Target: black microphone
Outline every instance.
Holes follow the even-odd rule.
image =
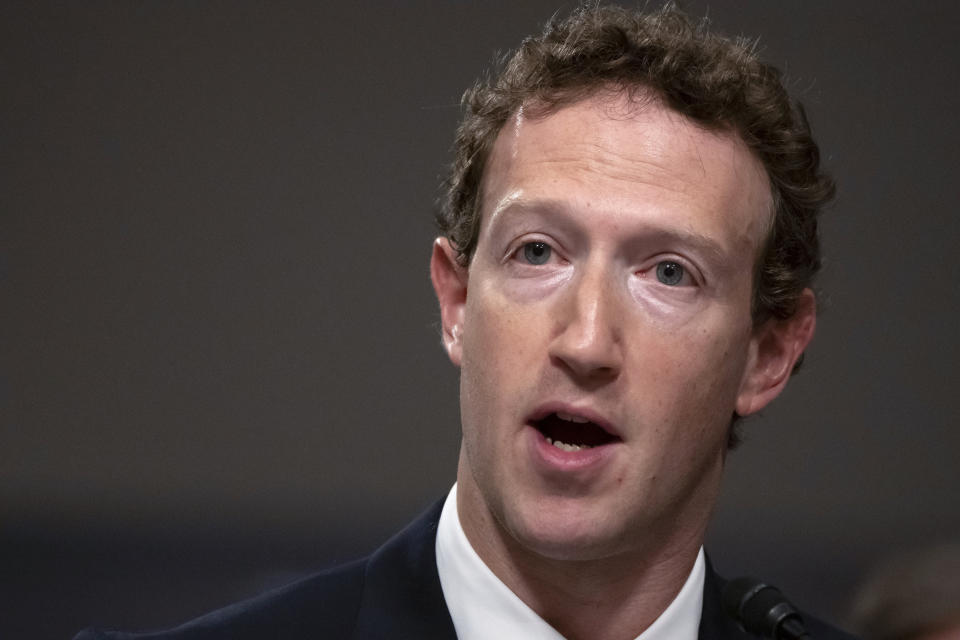
[[[736,620],[743,630],[773,640],[799,640],[810,637],[798,612],[779,590],[754,578],[742,577],[731,581],[724,587],[722,599],[725,612]]]

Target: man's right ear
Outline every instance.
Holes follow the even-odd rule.
[[[442,330],[442,341],[450,359],[458,368],[461,364],[465,309],[467,290],[468,270],[457,262],[457,253],[445,236],[435,239],[431,259],[431,279],[440,306]]]

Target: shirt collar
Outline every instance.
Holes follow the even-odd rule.
[[[509,639],[538,640],[564,640],[562,635],[541,618],[502,582],[484,563],[467,540],[457,513],[456,483],[445,500],[439,521],[436,542],[436,560],[442,591],[459,640],[485,640],[491,637]],[[677,596],[660,615],[636,640],[697,640],[702,607],[705,572],[704,552],[701,548],[690,574]]]

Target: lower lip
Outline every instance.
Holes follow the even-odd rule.
[[[589,470],[602,467],[614,452],[619,441],[574,451],[567,451],[559,448],[550,443],[542,433],[532,425],[528,425],[529,436],[532,441],[531,452],[537,465],[549,471],[570,473]]]

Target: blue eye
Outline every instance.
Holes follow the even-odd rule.
[[[683,266],[673,261],[662,261],[656,265],[656,271],[657,279],[665,285],[674,286],[678,285],[683,279],[685,272]]]
[[[541,265],[546,263],[550,258],[552,251],[551,247],[547,243],[536,241],[527,243],[523,247],[523,255],[527,262],[534,265]]]

